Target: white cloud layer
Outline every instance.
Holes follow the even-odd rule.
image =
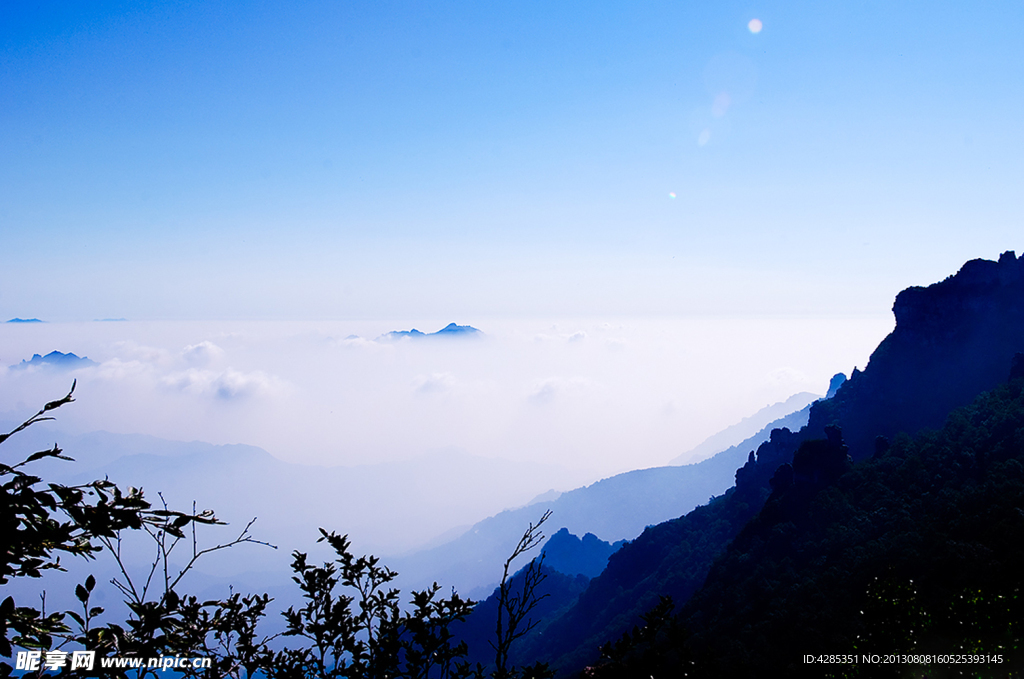
[[[580,377],[572,378],[553,377],[542,381],[530,392],[528,398],[532,403],[543,404],[550,403],[563,394],[577,390],[591,389],[596,386],[590,381]]]
[[[832,374],[861,365],[893,324],[886,318],[832,319],[721,319],[540,322],[461,319],[335,322],[100,323],[0,325],[3,367],[54,349],[89,357],[99,365],[69,373],[0,369],[0,417],[11,420],[28,415],[46,401],[61,396],[77,378],[76,403],[60,412],[62,428],[150,434],[172,439],[260,445],[281,459],[322,464],[360,464],[411,458],[433,449],[455,446],[471,454],[525,461],[549,461],[602,476],[632,468],[664,464],[709,436],[761,408],[800,391],[824,392]],[[488,335],[481,341],[414,340],[384,343],[371,340],[387,331],[415,327],[431,332],[451,320],[480,326]]]
[[[224,350],[208,340],[195,344],[186,346],[181,353],[184,359],[188,362],[195,365],[208,365],[215,362],[224,356]]]
[[[160,382],[163,386],[197,395],[211,395],[224,400],[230,400],[272,394],[278,381],[261,371],[243,372],[229,368],[221,372],[191,368],[184,371],[171,374],[161,378]]]
[[[414,381],[414,387],[417,392],[425,394],[444,392],[451,390],[456,385],[456,379],[449,373],[432,373],[434,374],[423,376],[418,376]]]

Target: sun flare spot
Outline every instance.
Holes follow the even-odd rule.
[[[668,195],[670,199],[675,199],[677,194],[674,192],[669,192],[669,194]]]
[[[752,18],[748,23],[748,28],[752,34],[756,34],[760,33],[763,27],[763,24],[761,20],[756,18]]]

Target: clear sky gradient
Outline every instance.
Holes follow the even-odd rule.
[[[944,278],[967,259],[1024,247],[1024,4],[1006,2],[670,2],[614,3],[125,2],[35,3],[0,3],[0,315],[71,321],[113,317],[140,319],[316,319],[432,317],[471,321],[490,316],[748,314],[879,314],[900,288]]]

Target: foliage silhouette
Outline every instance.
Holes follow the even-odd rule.
[[[0,463],[0,541],[0,585],[21,578],[40,578],[47,571],[62,570],[62,554],[93,559],[104,550],[114,559],[119,575],[110,581],[123,595],[129,614],[123,625],[103,620],[104,609],[90,601],[97,582],[92,574],[74,588],[80,609],[47,613],[44,594],[40,607],[19,606],[11,595],[0,602],[0,657],[12,658],[15,647],[49,653],[80,647],[96,653],[94,669],[62,667],[60,676],[156,676],[160,667],[114,668],[103,665],[106,658],[208,657],[208,668],[175,667],[181,677],[337,678],[482,679],[487,672],[466,662],[467,644],[454,640],[450,625],[465,619],[475,604],[453,592],[449,598],[439,598],[440,585],[413,592],[408,609],[402,610],[399,591],[388,586],[397,575],[372,556],[354,557],[347,537],[320,528],[321,538],[334,549],[336,560],[319,566],[309,565],[306,554],[295,551],[292,566],[305,605],[285,611],[286,630],[280,635],[262,636],[258,629],[271,601],[270,596],[233,593],[221,600],[201,601],[194,596],[178,594],[184,577],[205,554],[246,543],[265,544],[249,535],[252,521],[233,540],[200,549],[196,526],[223,525],[210,510],[187,513],[169,509],[163,501],[156,508],[134,487],[125,492],[106,479],[72,487],[49,483],[25,471],[31,464],[48,457],[71,461],[56,445],[13,464]],[[544,576],[536,575],[518,594],[508,590],[495,644],[507,660],[508,647],[535,623],[528,616],[537,603],[536,585]],[[127,534],[147,534],[155,553],[149,568],[138,578],[131,573],[122,550]],[[74,384],[66,397],[50,403],[8,434],[0,434],[0,443],[30,426],[53,418],[48,413],[73,401]],[[522,670],[505,664],[493,676],[503,679],[551,676],[542,665]],[[535,525],[530,525],[508,563],[538,543],[547,514]],[[172,569],[170,558],[176,547],[190,541],[192,550],[183,567]],[[14,668],[0,661],[0,677],[10,676]],[[29,672],[41,676],[46,668],[40,664]],[[287,640],[301,641],[296,647],[285,644]]]
[[[467,652],[464,644],[453,645],[449,627],[455,620],[465,620],[475,602],[460,598],[456,592],[448,599],[435,599],[440,587],[435,583],[430,589],[412,594],[412,608],[404,613],[400,610],[398,590],[386,587],[397,574],[380,564],[376,556],[354,558],[347,537],[321,530],[321,541],[327,541],[335,551],[337,559],[319,566],[308,565],[306,553],[295,552],[292,568],[306,603],[300,609],[291,608],[284,614],[288,625],[284,636],[305,638],[309,643],[306,647],[285,649],[277,655],[269,674],[281,678],[316,677],[326,679],[338,677],[407,677],[411,679],[434,677],[443,678],[469,676],[468,664],[458,662]],[[334,592],[339,584],[352,594]]]

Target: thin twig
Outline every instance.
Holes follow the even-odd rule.
[[[59,400],[47,403],[43,408],[34,415],[10,432],[5,434],[0,434],[0,443],[4,442],[11,436],[19,432],[36,423],[55,419],[49,416],[44,416],[46,412],[60,407],[61,406],[74,401],[72,396],[78,380],[74,380],[70,390],[66,396]]]

